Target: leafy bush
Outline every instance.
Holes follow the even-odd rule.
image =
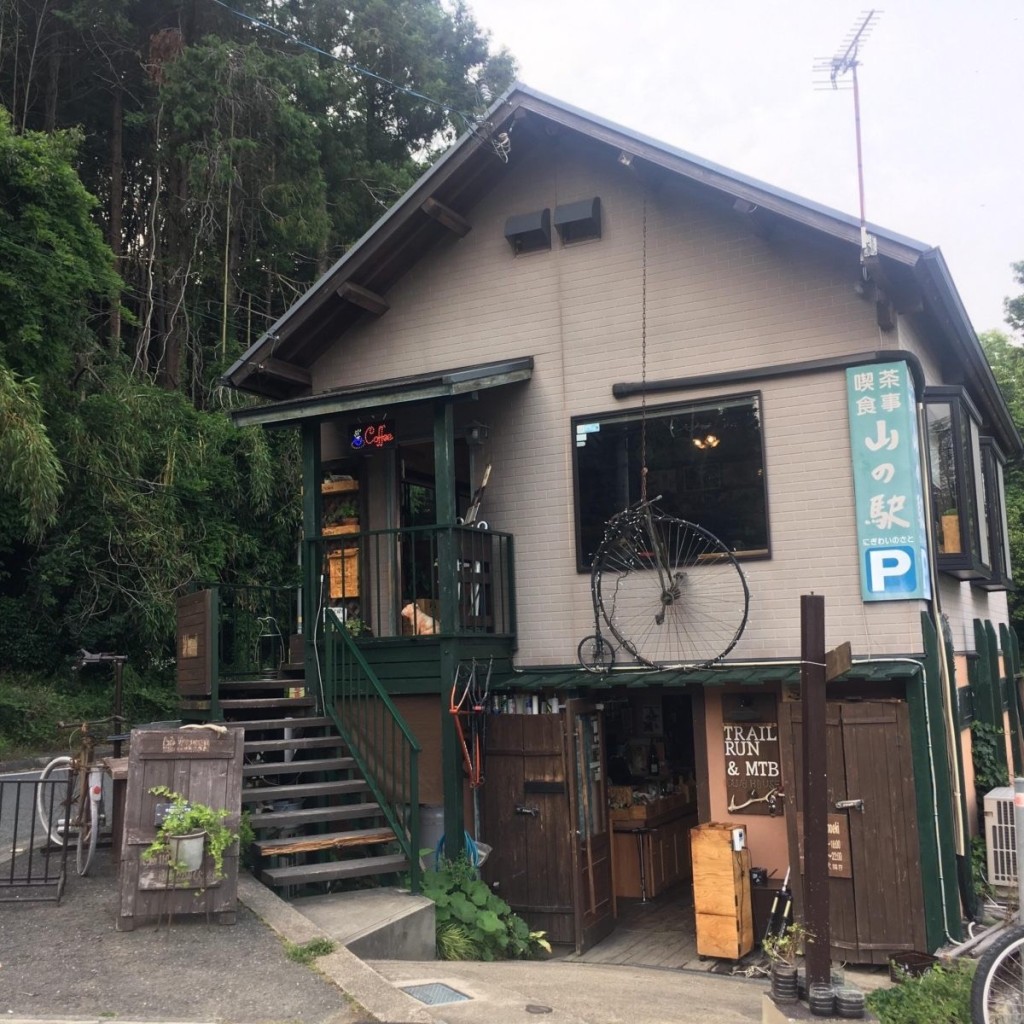
[[[478,878],[476,870],[464,856],[455,861],[443,860],[438,870],[425,872],[423,880],[423,894],[436,903],[437,954],[440,959],[479,959],[487,961],[506,958],[525,959],[537,957],[543,951],[550,952],[550,945],[544,938],[544,932],[531,932],[525,921],[513,912],[506,902],[494,894],[486,884]]]
[[[974,962],[956,961],[946,965],[937,965],[918,977],[907,978],[902,984],[873,992],[867,998],[867,1005],[879,1018],[882,1024],[934,1024],[940,1020],[944,1024],[971,1024],[970,1001]]]
[[[70,672],[62,679],[34,673],[0,672],[0,759],[27,753],[49,753],[66,746],[67,733],[59,730],[57,723],[101,719],[112,714],[113,685],[110,669],[94,666],[72,678]],[[178,699],[173,683],[141,678],[128,664],[124,672],[124,712],[129,724],[177,717]]]

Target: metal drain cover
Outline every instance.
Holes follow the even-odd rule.
[[[407,993],[422,1003],[429,1005],[438,1005],[468,1001],[471,997],[464,994],[443,983],[429,983],[416,985],[402,986],[401,990]]]

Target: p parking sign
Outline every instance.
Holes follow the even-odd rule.
[[[906,363],[898,362],[854,367],[847,370],[848,402],[862,594],[863,601],[926,599],[931,596],[916,411],[912,380]]]

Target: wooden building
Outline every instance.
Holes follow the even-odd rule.
[[[237,425],[301,431],[305,501],[301,616],[248,604],[249,630],[224,631],[226,612],[246,604],[222,589],[191,599],[178,651],[187,706],[197,715],[249,714],[252,751],[267,755],[248,775],[274,772],[272,750],[311,757],[294,743],[301,727],[267,740],[259,708],[318,713],[346,738],[348,761],[311,761],[323,787],[356,768],[408,858],[420,844],[418,807],[441,808],[447,837],[468,829],[493,848],[486,875],[533,924],[583,949],[613,929],[617,900],[653,896],[691,877],[689,827],[709,822],[743,825],[754,865],[798,876],[800,594],[825,595],[828,646],[851,643],[853,666],[828,687],[829,782],[838,844],[831,885],[836,956],[876,962],[901,949],[931,950],[961,930],[965,845],[978,828],[968,727],[973,718],[1002,730],[1015,768],[1020,769],[1017,645],[1008,627],[1006,592],[1010,584],[1001,468],[1022,446],[939,251],[714,165],[517,85],[493,105],[486,124],[461,139],[225,375],[225,384],[266,400],[232,413]],[[699,637],[723,648],[711,666],[694,669],[688,647],[648,656],[626,622],[597,621],[617,659],[609,672],[587,672],[577,663],[580,641],[596,632],[591,570],[609,518],[642,497],[643,480],[665,515],[698,523],[726,545],[749,594],[740,614],[708,590]],[[469,788],[451,701],[453,681],[473,665],[490,679],[483,786]],[[244,653],[288,642],[305,680],[245,682]],[[284,885],[345,874],[335,865],[308,870],[270,867],[267,880]],[[459,525],[488,466],[491,473],[475,524]],[[363,823],[361,838],[323,842],[368,847],[382,835]],[[301,810],[276,809],[278,828],[299,827]],[[325,805],[352,800],[352,786],[324,798]],[[655,576],[649,551],[632,568]]]

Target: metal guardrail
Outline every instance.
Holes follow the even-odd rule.
[[[310,564],[320,568],[320,605],[341,607],[347,621],[358,620],[357,636],[365,639],[432,634],[453,636],[513,636],[516,629],[513,538],[510,534],[470,527],[433,525],[427,526],[357,532],[311,538],[306,549]],[[450,595],[451,620],[445,621],[445,595]]]
[[[34,900],[60,901],[64,889],[68,848],[68,836],[66,830],[62,835],[63,841],[60,846],[53,846],[37,812],[37,806],[47,810],[49,819],[55,821],[61,817],[60,808],[69,806],[74,778],[71,774],[57,779],[0,780],[0,898],[0,902],[16,902]]]
[[[324,681],[326,711],[345,741],[409,862],[411,891],[418,892],[420,887],[419,757],[422,748],[360,651],[337,611],[330,608],[324,620],[325,658]]]

